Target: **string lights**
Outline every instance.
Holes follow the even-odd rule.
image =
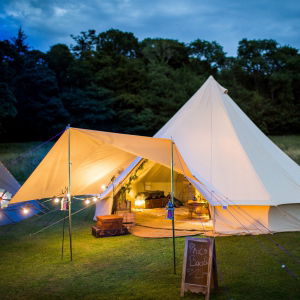
[[[26,207],[25,206],[22,210],[22,212],[25,216],[26,215],[29,213],[30,209]]]
[[[65,196],[61,198],[56,196],[51,199],[50,198],[50,202],[52,199],[53,203],[58,204],[60,203],[61,205],[61,210],[67,210],[68,200],[68,195],[70,194],[66,194]],[[89,205],[91,202],[96,203],[97,203],[98,200],[102,198],[98,195],[97,196],[93,196],[89,198],[84,198],[73,196],[73,199],[83,201],[85,205]],[[103,188],[105,188],[107,187],[103,185]]]
[[[61,200],[57,197],[56,196],[53,200],[55,204],[58,204],[60,201]]]

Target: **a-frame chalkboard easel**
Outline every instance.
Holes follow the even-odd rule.
[[[203,293],[205,296],[205,300],[209,300],[210,294],[210,288],[218,288],[216,255],[214,239],[208,238],[189,238],[191,237],[185,239],[185,245],[183,265],[182,279],[181,288],[181,296],[184,296],[185,291],[190,291],[196,293]]]

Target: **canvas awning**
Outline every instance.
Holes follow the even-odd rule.
[[[170,167],[171,155],[171,140],[163,138],[155,138],[113,133],[82,129],[75,128],[71,128],[65,131],[49,152],[16,194],[10,202],[13,203],[53,197],[64,193],[68,184],[68,134],[70,134],[71,176],[72,195],[96,194],[101,192],[101,185],[107,185],[112,177],[116,176],[134,160],[138,156],[148,159],[168,167]],[[175,144],[174,147],[174,170],[187,176],[193,177],[181,156]]]

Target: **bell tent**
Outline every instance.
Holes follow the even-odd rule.
[[[0,213],[0,226],[19,222],[24,219],[28,218],[37,213],[41,210],[41,208],[37,201],[32,201],[25,203],[18,203],[13,205],[9,205],[12,196],[16,193],[20,187],[20,185],[18,182],[4,165],[0,161],[0,202],[1,206]],[[30,207],[30,210],[24,210],[28,213],[25,214],[22,212],[25,207]]]
[[[228,95],[228,91],[210,76],[200,89],[185,104],[157,133],[155,137],[172,139],[176,145],[184,160],[196,180],[186,177],[195,188],[199,192],[209,201],[215,231],[221,233],[252,233],[289,231],[300,230],[300,167],[282,151],[265,135],[256,126]],[[150,181],[154,182],[161,178],[161,173],[156,171],[156,179],[145,180],[145,185]],[[102,213],[102,203],[97,203],[96,216]],[[175,192],[179,190],[184,195],[184,187],[176,185]],[[121,176],[125,178],[128,172],[134,170],[134,164]],[[142,161],[137,158],[135,165]]]
[[[11,199],[11,196],[15,194],[20,187],[20,185],[18,182],[9,171],[3,164],[4,163],[0,162],[0,194],[1,200],[10,199]]]

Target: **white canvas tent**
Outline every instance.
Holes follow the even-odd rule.
[[[21,203],[13,205],[9,205],[11,197],[17,192],[21,185],[18,182],[5,166],[0,161],[0,226],[19,222],[32,216],[38,213],[43,210],[42,209],[39,204],[35,201],[31,201],[26,203]],[[31,207],[31,211],[25,215],[21,213],[23,207]]]
[[[11,197],[19,190],[20,186],[19,182],[15,178],[4,165],[0,161],[0,209],[0,226],[16,223],[29,218],[43,211],[43,207],[36,201],[31,201],[19,203],[11,205]],[[21,213],[25,207],[31,209],[25,214]]]
[[[221,86],[211,76],[192,97],[165,125],[155,136],[161,138],[172,138],[187,165],[198,182],[193,179],[189,179],[193,184],[206,198],[210,202],[214,215],[215,232],[226,233],[238,233],[278,231],[289,231],[300,230],[300,167],[283,152],[266,136],[262,133],[229,96],[227,90]],[[102,204],[98,203],[95,215],[101,214]],[[131,165],[127,173],[135,166]],[[121,175],[126,178],[126,171]]]
[[[19,189],[20,185],[18,182],[9,171],[3,164],[0,160],[0,197],[4,199],[10,199],[12,195],[14,195],[17,191]]]

